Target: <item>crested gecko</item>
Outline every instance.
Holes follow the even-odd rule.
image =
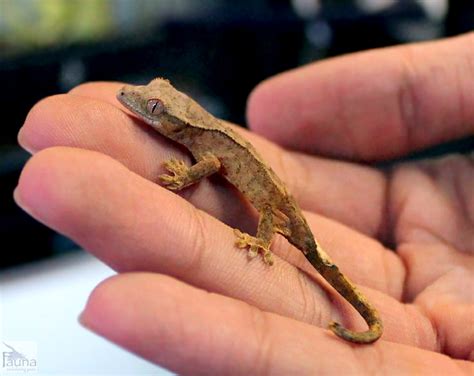
[[[252,236],[235,229],[237,247],[249,249],[249,255],[253,257],[261,252],[264,260],[269,266],[273,263],[270,245],[274,234],[279,233],[304,254],[306,258],[331,286],[343,296],[360,314],[368,325],[369,329],[363,332],[352,331],[335,322],[329,323],[329,328],[338,336],[348,341],[362,344],[371,343],[379,339],[383,331],[382,321],[377,311],[362,294],[331,260],[316,241],[300,208],[283,183],[257,152],[252,145],[223,122],[209,113],[191,98],[174,88],[167,79],[158,78],[143,86],[126,85],[117,94],[117,99],[136,116],[164,136],[184,146],[189,150],[196,162],[190,168],[181,160],[172,159],[163,164],[170,174],[162,174],[160,178],[164,186],[175,191],[185,188],[214,173],[219,173],[242,193],[260,213],[256,236]]]

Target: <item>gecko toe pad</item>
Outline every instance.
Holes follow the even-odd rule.
[[[179,190],[183,188],[187,185],[189,176],[189,168],[184,161],[175,159],[171,159],[165,162],[164,163],[164,167],[172,174],[163,174],[159,176],[161,183],[167,188],[171,190]]]
[[[248,258],[255,258],[260,251],[262,254],[264,262],[269,265],[273,265],[273,261],[272,254],[268,247],[263,242],[261,239],[254,237],[237,229],[234,229],[234,233],[236,237],[235,245],[239,248],[248,248]]]

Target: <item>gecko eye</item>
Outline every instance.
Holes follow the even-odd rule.
[[[148,113],[155,115],[157,115],[161,114],[164,110],[164,105],[162,101],[158,99],[152,99],[148,100],[146,108],[147,108]]]

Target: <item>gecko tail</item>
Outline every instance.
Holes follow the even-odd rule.
[[[337,266],[331,262],[327,256],[321,250],[316,248],[316,252],[310,252],[305,256],[311,263],[334,289],[354,307],[363,318],[369,327],[367,331],[361,332],[357,332],[344,328],[341,324],[334,322],[329,323],[329,329],[339,337],[350,342],[360,344],[369,344],[379,339],[383,332],[383,325],[380,317],[376,309],[369,302],[366,298],[348,278],[344,274],[340,272]],[[323,253],[324,257],[320,257]]]
[[[335,322],[329,323],[329,329],[339,337],[350,342],[360,344],[369,344],[374,342],[382,336],[383,332],[383,323],[376,308],[372,305],[364,295],[339,269],[331,260],[329,256],[316,241],[307,223],[301,215],[295,215],[290,218],[290,235],[286,236],[289,242],[302,251],[306,258],[319,273],[362,317],[368,326],[368,330],[360,332],[352,331]]]
[[[346,276],[340,272],[336,265],[324,263],[322,268],[319,269],[323,277],[356,309],[366,322],[369,328],[366,332],[356,332],[345,328],[340,324],[332,321],[329,325],[329,329],[342,339],[359,344],[369,344],[379,339],[383,332],[383,325],[377,310],[369,302],[366,298]]]
[[[376,322],[369,326],[369,330],[362,332],[356,332],[349,330],[345,328],[340,324],[333,321],[328,326],[331,331],[341,338],[347,341],[359,344],[369,344],[374,342],[379,339],[383,332],[383,328],[380,321]]]

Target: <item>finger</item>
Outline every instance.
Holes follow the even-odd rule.
[[[459,37],[438,41],[376,50],[354,54],[314,64],[285,73],[264,82],[256,88],[249,98],[247,115],[249,124],[253,130],[286,147],[333,156],[367,160],[380,160],[404,155],[409,152],[474,133],[474,65],[474,32]]]
[[[346,326],[360,330],[364,328],[361,318],[329,287],[330,301],[313,269],[306,263],[300,267],[308,271],[305,275],[291,264],[277,257],[272,268],[266,266],[258,259],[249,262],[244,251],[235,249],[233,231],[212,217],[194,208],[180,197],[132,173],[111,158],[95,152],[69,148],[49,148],[32,158],[23,171],[16,193],[17,202],[38,220],[68,236],[119,271],[149,271],[165,273],[207,290],[239,298],[263,309],[325,327],[331,318],[341,312]],[[328,243],[338,244],[335,239],[352,239],[355,249],[362,248],[356,255],[340,257],[342,270],[353,271],[356,282],[367,281],[376,285],[382,280],[381,288],[391,288],[404,280],[401,265],[391,253],[378,249],[373,250],[363,237],[358,238],[331,227],[330,221],[325,224],[321,221],[321,230],[326,226],[331,230]],[[431,325],[416,310],[411,310],[406,320],[399,320],[407,315],[406,308],[393,298],[361,286],[368,297],[380,311],[386,325],[385,338],[410,343],[423,342],[423,347],[432,344]],[[276,242],[274,249],[279,254],[293,258],[295,253],[304,257],[286,242]],[[354,260],[362,260],[360,267],[354,268]],[[331,312],[334,302],[338,308]],[[375,266],[361,265],[366,262]],[[365,278],[360,272],[370,275]],[[378,257],[372,257],[378,251]]]
[[[157,181],[157,177],[164,172],[162,162],[173,155],[183,159],[189,158],[186,153],[176,147],[148,127],[118,109],[115,94],[121,85],[114,83],[95,83],[79,86],[69,95],[54,96],[41,101],[31,110],[19,135],[20,145],[33,152],[54,146],[73,146],[97,151],[107,154],[120,161],[132,170],[152,181]],[[340,162],[327,161],[287,152],[257,136],[235,127],[249,139],[286,183],[304,209],[317,212],[340,221],[371,236],[383,236],[386,231],[384,205],[386,186],[385,176],[373,169]],[[239,226],[247,230],[255,224],[254,215],[240,203],[237,195],[215,179],[211,185],[207,179],[192,189],[185,190],[182,194],[198,207],[216,216],[226,223],[235,227]]]
[[[429,318],[436,330],[444,345],[444,352],[449,355],[461,359],[468,359],[474,362],[474,268],[462,267],[453,268],[437,278],[415,298],[415,303],[425,314]]]
[[[20,130],[18,137],[19,143],[26,149],[34,153],[49,147],[58,146],[66,146],[79,147],[100,152],[107,154],[120,161],[139,174],[145,176],[151,180],[161,174],[160,162],[171,154],[172,147],[157,133],[105,101],[63,94],[46,98],[35,105],[28,115],[23,126]],[[106,89],[100,85],[94,85],[99,96],[105,96]]]
[[[429,318],[438,332],[438,337],[444,339],[447,353],[458,358],[473,359],[474,337],[474,261],[473,253],[474,235],[472,221],[474,217],[474,200],[472,194],[474,190],[474,167],[470,156],[448,156],[435,160],[404,164],[397,168],[393,174],[391,209],[396,230],[397,251],[407,269],[404,297],[405,301],[413,301]]]
[[[435,160],[405,164],[394,170],[391,206],[395,228],[395,239],[398,251],[408,269],[418,271],[408,274],[405,294],[407,299],[412,299],[434,281],[449,272],[454,268],[465,268],[474,273],[474,233],[473,229],[474,209],[474,198],[472,194],[474,190],[474,156],[450,156]]]
[[[71,89],[68,93],[72,95],[85,97],[87,98],[100,100],[111,104],[118,107],[123,108],[123,107],[117,99],[116,97],[117,93],[125,84],[121,82],[101,81],[96,81],[94,82],[87,82],[79,85]],[[129,110],[123,109],[127,112]]]
[[[469,155],[452,155],[441,158],[411,163],[403,164],[396,168],[393,174],[391,210],[394,216],[396,227],[395,239],[398,244],[425,241],[430,237],[433,242],[439,242],[448,244],[464,253],[474,254],[474,233],[473,229],[474,213],[474,154]]]
[[[70,95],[59,95],[44,99],[31,110],[18,136],[20,144],[33,153],[49,147],[60,146],[78,147],[101,152],[108,155],[121,162],[131,170],[152,181],[157,182],[160,175],[166,172],[162,162],[173,157],[189,161],[188,153],[176,147],[152,129],[105,101]],[[238,196],[222,184],[211,184],[205,179],[197,187],[183,191],[182,195],[201,208],[215,215],[226,223],[236,226],[238,224],[244,228],[250,228],[255,221],[248,209],[241,205],[226,205],[226,211],[220,209],[223,202],[239,202]],[[118,84],[93,85],[100,98],[116,92]],[[110,102],[116,100],[110,95]],[[234,200],[228,198],[234,196]]]
[[[107,280],[97,287],[91,295],[81,316],[81,323],[95,332],[148,360],[182,374],[366,374],[374,372],[400,374],[456,374],[463,370],[468,374],[474,370],[473,365],[467,362],[457,361],[436,353],[404,345],[381,341],[371,346],[350,345],[336,338],[327,331],[270,313],[263,312],[242,302],[200,290],[168,277],[143,273],[120,275]]]
[[[97,153],[77,149],[51,148],[38,154],[29,161],[22,174],[15,194],[17,202],[34,217],[71,238],[118,271],[147,270],[164,273],[183,279],[207,289],[233,295],[242,294],[241,298],[265,306],[278,304],[288,315],[301,315],[304,296],[293,300],[294,292],[289,292],[292,284],[304,284],[304,294],[310,294],[315,300],[319,295],[325,312],[321,320],[329,319],[329,304],[322,290],[299,275],[294,267],[280,260],[276,260],[276,267],[268,268],[260,260],[248,261],[245,252],[234,247],[234,232],[212,217],[196,209],[175,194],[131,173],[111,158]],[[274,272],[286,276],[289,280],[281,280],[274,285],[261,283],[262,279],[271,278]],[[281,305],[284,300],[293,299],[292,303]]]
[[[139,270],[156,264],[158,271],[182,277],[188,270],[203,262],[210,265],[220,258],[218,269],[224,271],[229,268],[231,263],[240,260],[243,274],[247,263],[242,254],[230,250],[231,257],[217,250],[228,248],[235,240],[231,231],[227,231],[217,220],[197,210],[174,194],[131,173],[121,165],[104,155],[75,149],[56,148],[46,150],[28,163],[22,174],[16,194],[19,203],[40,220],[73,238],[105,260],[119,270]],[[400,298],[403,292],[404,268],[393,252],[388,251],[378,242],[335,222],[320,216],[308,215],[308,220],[320,242],[339,266],[357,283],[382,291],[396,298]],[[281,237],[276,237],[273,250],[294,265],[312,270],[302,254]],[[189,249],[190,254],[185,259],[174,249]],[[133,258],[129,253],[129,249],[136,248],[139,243],[141,252],[135,252]],[[222,234],[226,230],[228,235],[215,238],[213,234]],[[208,253],[210,243],[217,254]],[[260,279],[256,271],[254,284]],[[352,266],[357,259],[357,269]],[[115,254],[109,254],[110,250],[115,250]]]

